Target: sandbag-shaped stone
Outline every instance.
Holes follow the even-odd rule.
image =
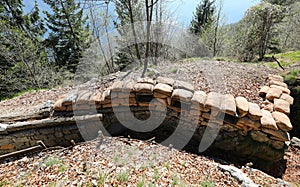
[[[269,81],[273,80],[283,82],[284,80],[282,76],[270,74],[268,75]]]
[[[287,114],[290,114],[290,106],[289,102],[286,101],[281,99],[274,99],[274,110],[280,112]]]
[[[221,111],[229,115],[234,116],[236,115],[236,106],[235,99],[233,95],[226,94],[221,101]]]
[[[248,114],[249,110],[249,104],[246,98],[242,97],[238,97],[235,99],[238,112],[240,117],[244,117]]]
[[[114,82],[111,88],[112,91],[115,92],[121,92],[123,87],[123,81],[118,81]]]
[[[283,93],[280,98],[281,99],[286,101],[291,105],[293,105],[294,101],[294,98],[291,96],[287,94]]]
[[[159,83],[168,84],[169,86],[173,86],[175,82],[174,79],[166,77],[161,77],[161,76],[157,78],[157,82]]]
[[[286,88],[279,86],[275,85],[271,85],[270,88],[276,88],[280,89],[283,93],[289,94],[292,92],[287,88]]]
[[[144,83],[137,83],[136,85],[135,83],[134,90],[135,92],[139,93],[143,93],[152,94],[154,86],[152,84]]]
[[[210,92],[207,96],[207,98],[205,104],[205,108],[211,109],[212,108],[219,110],[221,110],[221,100],[222,100],[224,96],[222,94],[214,92]]]
[[[155,83],[155,82],[152,78],[146,77],[144,78],[139,78],[137,81],[137,83],[145,83],[154,85]]]
[[[205,106],[205,102],[207,97],[207,94],[205,92],[201,91],[198,91],[194,92],[194,94],[191,100],[192,103],[191,108],[198,109],[203,108]]]
[[[273,112],[274,110],[274,104],[271,102],[267,100],[263,101],[263,107],[261,107],[265,110],[270,111],[268,112]]]
[[[268,91],[267,95],[266,96],[267,99],[271,101],[273,101],[276,97],[278,100],[282,94],[283,93],[281,89],[277,88],[270,88]]]
[[[258,104],[252,103],[249,102],[249,112],[248,114],[249,118],[255,121],[260,120],[260,119],[262,116],[261,110]]]
[[[99,104],[101,100],[102,96],[102,94],[98,89],[90,98],[90,104]]]
[[[78,93],[73,92],[68,94],[64,97],[64,98],[62,102],[62,105],[65,106],[72,105],[72,103],[75,103],[78,96]]]
[[[86,104],[78,104],[76,103],[73,108],[74,110],[78,111],[82,111],[91,110],[97,108],[95,106],[93,107],[92,105]],[[69,110],[71,110],[70,108]]]
[[[262,128],[262,131],[267,134],[271,135],[275,137],[279,140],[285,142],[283,141],[288,141],[290,140],[289,135],[288,133],[280,130],[274,130],[270,129]]]
[[[281,130],[285,131],[289,131],[293,129],[293,127],[288,116],[287,115],[280,112],[273,112],[272,115],[277,125]]]
[[[170,86],[166,84],[160,83],[158,83],[154,88],[154,97],[161,98],[161,97],[165,98],[171,96],[173,91],[173,87]],[[167,96],[165,97],[161,96],[163,95]]]
[[[260,142],[268,142],[269,140],[268,136],[266,136],[268,135],[260,131],[251,131],[250,135],[253,140]]]
[[[272,129],[274,130],[278,130],[278,128],[276,124],[276,122],[273,117],[271,113],[272,112],[270,112],[266,110],[261,110],[262,114],[262,116],[260,120],[261,124],[262,124],[262,128]]]
[[[191,98],[193,97],[193,93],[189,91],[182,89],[175,89],[172,94],[172,97],[170,98],[177,100],[178,100],[186,102],[190,102]]]
[[[91,92],[93,91],[88,90],[86,91],[81,91],[78,95],[78,97],[76,101],[76,104],[86,104],[90,102],[90,99],[93,93]]]
[[[135,84],[135,82],[133,80],[129,79],[127,81],[126,79],[123,83],[122,92],[129,92],[133,91]]]
[[[53,110],[56,111],[66,111],[66,106],[64,106],[62,105],[63,99],[60,99],[56,101],[53,107]]]
[[[287,84],[281,81],[274,80],[270,80],[269,85],[271,86],[272,85],[276,85],[284,88],[288,88]]]
[[[246,126],[250,127],[254,130],[259,130],[261,126],[262,125],[258,122],[252,120],[247,117],[245,117],[240,119],[239,119],[237,123],[237,126],[241,126],[239,127]]]
[[[174,86],[173,85],[174,89],[182,89],[187,90],[193,92],[194,92],[194,86],[192,84],[182,81],[175,81]]]

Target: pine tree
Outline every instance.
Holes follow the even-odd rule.
[[[53,55],[54,62],[60,67],[67,67],[70,71],[74,73],[82,55],[83,51],[88,48],[88,40],[89,36],[88,27],[86,23],[87,18],[83,16],[83,10],[80,6],[80,4],[75,2],[75,0],[44,0],[51,8],[53,13],[45,11],[46,17],[46,23],[50,31],[49,37],[46,40],[46,45],[49,49]]]
[[[37,4],[35,6],[29,13],[25,14],[23,10],[24,6],[22,0],[5,0],[0,2],[0,67],[1,65],[0,74],[0,98],[9,96],[14,93],[29,88],[35,88],[43,86],[43,80],[40,75],[43,74],[42,68],[46,69],[45,65],[47,61],[44,48],[40,43],[42,37],[45,32],[42,21],[39,15],[39,10]]]
[[[213,21],[213,18],[215,10],[216,9],[214,5],[215,1],[213,0],[202,0],[198,6],[196,8],[196,12],[195,12],[192,20],[190,26],[190,32],[197,35],[201,35],[206,28],[208,28]]]

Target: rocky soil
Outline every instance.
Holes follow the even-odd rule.
[[[57,149],[58,150],[48,150],[21,158],[1,163],[0,168],[0,186],[236,186],[247,185],[247,181],[251,181],[252,185],[257,184],[257,186],[298,186],[295,182],[300,183],[299,168],[300,150],[292,147],[287,154],[286,159],[288,159],[286,172],[283,176],[283,179],[292,183],[285,182],[280,179],[276,179],[260,171],[247,166],[235,166],[225,161],[205,156],[200,156],[176,150],[171,147],[165,147],[150,141],[144,142],[127,138],[112,138],[106,137],[102,139],[90,142],[82,143],[73,147]],[[236,177],[230,171],[226,171],[221,168],[229,165],[233,167],[240,172]]]

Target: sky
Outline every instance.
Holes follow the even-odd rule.
[[[225,18],[226,23],[234,23],[239,21],[243,17],[246,10],[251,6],[258,4],[260,0],[223,0],[223,14]],[[200,2],[202,0],[176,0],[169,6],[173,7],[170,9],[176,9],[175,14],[178,19],[178,21],[185,25],[189,25],[190,22],[193,16],[193,12],[195,11],[196,7]],[[27,11],[33,6],[34,2],[33,0],[24,0],[24,2]],[[40,5],[41,5],[40,9],[42,10],[46,7],[45,6],[42,2],[42,0],[37,0]]]
[[[259,3],[261,1],[257,0],[223,0],[223,15],[224,13],[226,23],[233,23],[237,22],[242,19],[246,10],[250,7]],[[177,0],[175,6],[177,6],[178,7],[176,12],[178,13],[179,20],[189,24],[192,19],[192,18],[197,6],[200,2],[200,0]]]

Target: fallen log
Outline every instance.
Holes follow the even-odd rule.
[[[36,142],[38,143],[38,145],[31,147],[21,150],[17,151],[2,155],[0,155],[0,161],[2,161],[8,158],[16,157],[18,156],[25,155],[30,153],[34,153],[35,152],[40,151],[47,148],[44,143],[40,140]]]

